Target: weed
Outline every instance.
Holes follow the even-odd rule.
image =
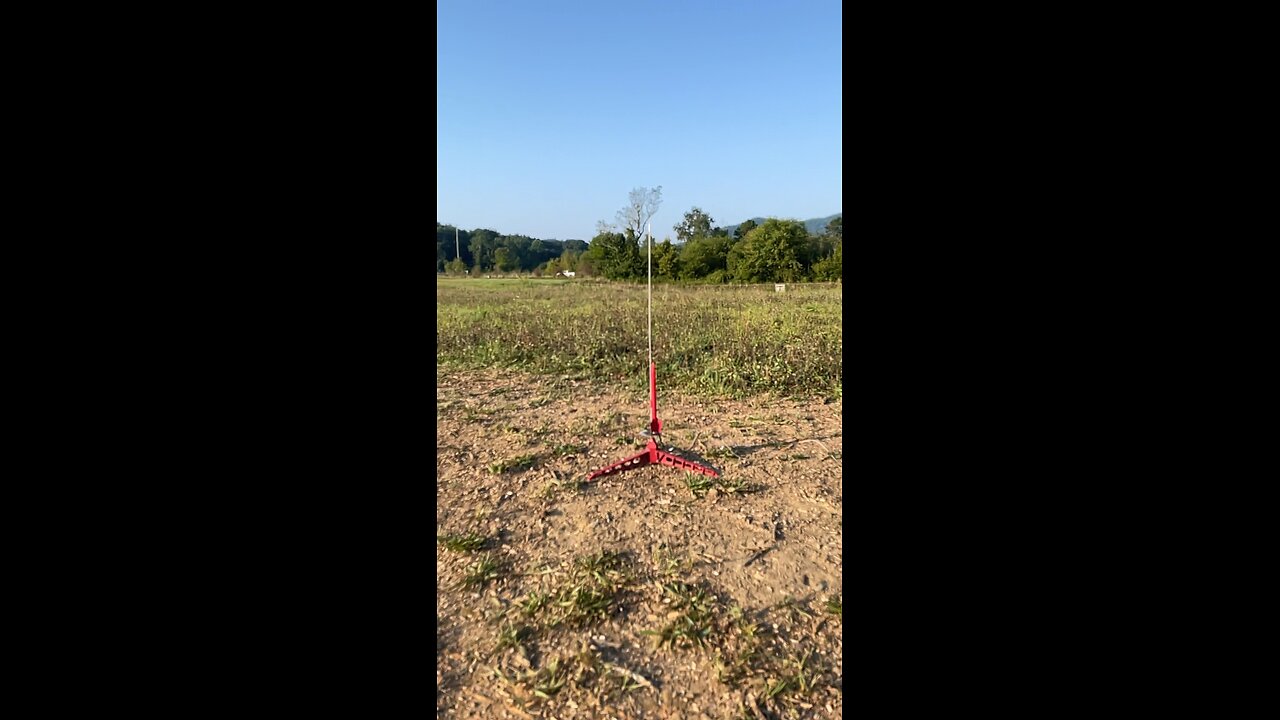
[[[607,550],[582,557],[577,560],[577,566],[583,571],[592,577],[598,584],[610,586],[614,584],[622,563],[622,558],[619,554]]]
[[[805,611],[799,602],[788,596],[778,605],[778,608],[787,611],[789,619],[795,622],[797,617],[802,617],[807,620],[814,618],[811,614]]]
[[[810,653],[806,652],[801,654],[791,654],[780,668],[775,668],[782,677],[770,677],[765,684],[765,698],[772,699],[788,691],[806,694],[814,688],[814,681],[818,673],[812,669],[806,669]]]
[[[540,593],[534,590],[524,600],[517,603],[525,617],[532,616],[538,612],[538,610],[545,606],[550,597],[548,593]]]
[[[541,493],[541,497],[548,502],[554,501],[557,496],[560,489],[567,488],[572,491],[580,493],[584,491],[588,484],[580,480],[561,479],[557,473],[555,479],[547,482]]]
[[[680,615],[673,621],[658,631],[642,630],[641,634],[655,636],[655,645],[660,648],[666,646],[674,648],[684,645],[695,645],[701,648],[706,648],[711,630],[710,625],[701,619],[686,613]]]
[[[722,447],[712,449],[706,453],[706,457],[716,459],[725,459],[738,458],[739,456],[730,448],[726,446],[720,446]]]
[[[555,657],[542,668],[535,673],[533,685],[534,694],[543,699],[548,699],[560,691],[568,677],[567,669],[559,657]]]
[[[683,582],[675,581],[662,585],[662,590],[667,602],[678,615],[660,630],[643,630],[642,634],[653,636],[657,647],[667,646],[672,648],[687,646],[707,647],[714,628],[715,598],[702,589]]]
[[[804,653],[797,661],[793,655],[787,664],[794,667],[796,672],[787,679],[792,688],[798,690],[802,693],[807,693],[812,686],[813,674],[812,670],[806,677],[806,666],[809,657],[808,653]]]
[[[495,654],[508,647],[514,648],[523,646],[525,642],[532,634],[532,630],[525,626],[517,626],[510,624],[506,624],[500,629],[494,653]]]
[[[730,626],[714,663],[721,681],[731,686],[738,686],[749,677],[764,671],[769,664],[770,654],[763,641],[765,630],[761,625],[748,619],[740,607],[735,605],[729,609]]]
[[[722,476],[718,482],[721,489],[728,493],[734,493],[747,494],[760,490],[759,486],[748,484],[741,477],[727,478]]]
[[[590,647],[586,647],[573,657],[573,662],[577,667],[577,671],[574,675],[575,681],[581,682],[587,674],[598,675],[604,666],[603,662],[594,650]]]
[[[653,552],[652,560],[658,574],[665,576],[674,576],[679,574],[682,570],[683,563],[674,553],[664,548],[655,548]]]
[[[577,558],[565,583],[546,596],[531,595],[526,602],[526,612],[531,614],[545,605],[553,611],[547,621],[552,626],[564,624],[575,626],[583,626],[607,618],[618,602],[618,595],[627,581],[627,575],[623,572],[624,556],[608,551],[601,552]]]
[[[685,483],[695,497],[702,497],[707,491],[713,487],[714,482],[711,478],[701,475],[686,474],[685,479]]]
[[[634,680],[631,676],[624,674],[618,674],[619,682],[620,682],[619,689],[624,694],[627,692],[643,687],[640,683]]]
[[[572,588],[567,588],[558,593],[554,601],[561,609],[559,622],[577,625],[582,625],[593,619],[604,619],[607,615],[613,599],[611,595],[600,589],[584,585],[579,585]]]
[[[842,597],[838,595],[829,599],[826,604],[826,609],[829,613],[842,616]]]
[[[469,588],[483,587],[501,575],[502,566],[492,555],[486,554],[469,567],[461,583],[462,587]]]
[[[536,454],[526,454],[507,459],[490,465],[488,469],[492,474],[500,474],[511,471],[524,470],[528,469],[534,466],[539,458]]]
[[[454,552],[472,552],[481,548],[488,539],[487,537],[473,532],[463,534],[459,534],[455,533],[438,537],[438,542],[442,543],[446,548]]]
[[[501,669],[493,668],[494,676],[517,690],[520,695],[535,702],[539,700],[548,700],[562,689],[569,678],[571,661],[567,662],[558,656],[553,658],[538,670],[531,670],[508,677]]]

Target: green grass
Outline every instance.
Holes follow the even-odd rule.
[[[661,388],[705,395],[741,397],[765,393],[789,396],[838,398],[842,392],[842,287],[838,284],[789,285],[787,293],[774,293],[772,285],[724,286],[657,285],[654,289],[654,353]],[[637,391],[647,387],[646,293],[644,284],[510,280],[437,279],[437,362],[445,366],[469,368],[508,367],[536,373],[622,383]]]
[[[839,596],[834,596],[827,601],[826,608],[829,613],[842,616],[842,598]]]

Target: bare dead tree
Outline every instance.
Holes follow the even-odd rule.
[[[618,211],[616,218],[623,231],[632,230],[636,239],[643,236],[645,226],[657,211],[661,203],[661,185],[651,189],[641,187],[635,188],[630,192],[628,205]]]

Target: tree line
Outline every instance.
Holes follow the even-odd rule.
[[[524,272],[545,271],[562,263],[572,263],[588,249],[588,242],[581,240],[538,239],[522,235],[505,235],[490,229],[463,230],[437,222],[437,271],[460,275],[469,270],[473,275],[482,272]],[[455,229],[457,233],[457,241],[455,245]],[[460,257],[456,249],[460,247]]]
[[[653,275],[656,280],[716,283],[757,282],[842,281],[842,217],[833,218],[819,234],[810,234],[801,221],[771,218],[758,225],[750,219],[731,232],[715,225],[712,217],[695,206],[674,227],[676,242],[667,237],[653,246]],[[599,222],[593,240],[541,240],[521,235],[503,235],[489,229],[458,230],[455,250],[455,227],[437,223],[437,271],[460,275],[469,270],[472,275],[494,271],[553,275],[562,271],[573,271],[579,276],[626,280],[646,278],[645,226],[661,202],[661,187],[653,189],[636,188],[614,224]]]

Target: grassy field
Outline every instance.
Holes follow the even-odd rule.
[[[764,393],[795,397],[842,397],[842,285],[793,283],[781,294],[771,286],[654,286],[654,353],[661,387],[699,395],[738,398]],[[646,286],[573,280],[437,279],[437,363],[458,368],[513,368],[528,372],[618,382],[638,390],[647,386]]]

